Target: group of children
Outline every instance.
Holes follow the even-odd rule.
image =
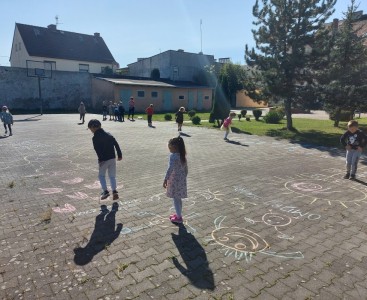
[[[94,148],[98,158],[98,164],[99,168],[98,177],[101,185],[102,191],[100,199],[103,200],[109,197],[110,193],[107,187],[106,177],[106,173],[108,174],[113,197],[113,201],[119,199],[116,183],[116,151],[118,161],[122,160],[122,153],[119,144],[113,136],[102,129],[100,121],[95,119],[91,119],[88,124],[88,127],[94,135],[92,139]],[[172,198],[176,213],[171,215],[170,218],[171,222],[179,224],[183,222],[182,215],[182,199],[187,197],[187,182],[186,180],[188,172],[185,144],[182,137],[178,136],[169,140],[168,144],[168,148],[171,154],[170,155],[168,168],[163,182],[163,186],[166,190],[166,195],[171,198]]]
[[[166,190],[166,196],[172,198],[176,213],[169,217],[172,222],[178,224],[183,222],[182,215],[182,199],[187,197],[187,176],[188,172],[185,143],[182,137],[178,136],[169,140],[168,147],[170,153],[168,166],[165,177],[163,182],[163,186]],[[109,197],[110,193],[107,187],[106,176],[108,172],[113,197],[113,201],[119,199],[116,182],[116,151],[118,161],[122,160],[122,152],[118,143],[114,137],[102,129],[100,121],[93,119],[88,122],[88,127],[94,135],[92,139],[94,148],[98,158],[99,171],[98,176],[101,185],[102,191],[100,199],[103,200]],[[356,175],[358,162],[361,156],[363,149],[367,144],[367,137],[359,128],[357,120],[350,120],[347,125],[347,131],[341,136],[340,141],[343,146],[346,150],[346,170],[345,179],[356,180]],[[12,135],[13,117],[7,106],[3,106],[0,116],[5,128],[5,134]],[[228,139],[228,135],[231,131],[232,120],[236,114],[232,112],[228,116],[223,123],[221,129],[226,131],[224,139]],[[178,131],[182,131],[183,115],[186,109],[182,106],[176,114],[176,121],[178,125]],[[148,126],[152,125],[153,105],[151,104],[146,110],[148,117]],[[84,123],[85,108],[83,103],[80,104],[79,111]],[[104,120],[108,118],[104,110]]]

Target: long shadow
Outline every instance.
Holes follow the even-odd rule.
[[[38,121],[42,119],[34,119],[40,116],[42,115],[40,114],[38,115],[24,119],[18,120],[14,120],[14,122],[19,122],[34,121]]]
[[[185,263],[186,267],[180,264],[176,257],[172,259],[174,264],[179,271],[190,280],[191,283],[198,288],[205,289],[214,290],[215,286],[213,273],[209,266],[205,251],[203,248],[192,234],[188,232],[183,224],[180,224],[179,229],[179,234],[177,235],[172,233],[172,239],[180,253],[182,259]]]
[[[361,181],[363,180],[355,179],[354,180],[354,181],[360,184],[367,186],[367,182]]]
[[[181,132],[179,132],[179,134],[180,136],[191,137],[191,135]]]
[[[229,140],[230,139],[226,140],[227,143],[241,146],[248,147],[249,147],[249,145],[243,144],[237,141]]]
[[[300,132],[298,130],[288,131],[284,128],[285,129],[271,129],[266,132],[266,135],[273,137],[278,140],[287,139],[294,144],[298,144],[303,147],[309,149],[317,149],[321,151],[328,152],[332,156],[343,156],[345,155],[339,141],[340,141],[341,133],[326,133],[322,131],[315,130],[311,130]]]
[[[237,133],[241,133],[249,135],[253,135],[251,134],[253,133],[245,131],[237,128],[235,127],[231,127],[232,132]]]
[[[7,135],[5,136],[0,136],[0,139],[4,139],[10,137]]]
[[[101,205],[101,213],[96,217],[95,226],[94,230],[90,238],[88,244],[84,248],[80,247],[74,249],[75,254],[74,259],[75,264],[80,265],[85,265],[92,261],[93,257],[97,254],[111,245],[114,240],[118,237],[122,229],[123,224],[119,223],[115,230],[115,216],[118,209],[118,203],[114,202],[112,206],[111,211],[108,210],[106,205]]]

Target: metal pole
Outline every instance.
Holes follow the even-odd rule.
[[[38,86],[39,92],[40,108],[40,114],[43,115],[43,101],[41,91],[41,76],[38,76]]]

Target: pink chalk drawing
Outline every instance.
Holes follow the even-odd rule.
[[[85,180],[82,178],[78,177],[73,179],[67,180],[62,180],[63,183],[70,184],[77,184],[82,182]]]
[[[61,188],[40,188],[38,189],[42,191],[41,194],[46,195],[54,194],[59,193],[60,193],[64,190]]]
[[[89,196],[86,194],[82,192],[75,192],[74,195],[66,195],[68,198],[78,200],[87,199]]]
[[[97,180],[92,184],[88,184],[84,185],[86,188],[93,189],[99,189],[101,188],[100,184],[98,180]]]
[[[76,209],[73,205],[65,203],[64,208],[59,207],[55,207],[51,209],[56,213],[67,213],[75,211]]]

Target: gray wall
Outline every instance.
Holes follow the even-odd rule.
[[[91,95],[92,91],[91,86],[91,81],[92,77],[89,73],[54,71],[51,78],[47,78],[41,79],[41,88],[42,98],[44,102],[44,109],[60,109],[77,110],[81,101],[85,102],[87,107],[91,107]],[[22,68],[4,67],[0,67],[0,105],[6,105],[11,109],[35,109],[40,107],[38,83],[38,78],[34,77],[27,77],[27,69]]]
[[[150,77],[151,71],[155,68],[159,69],[161,77],[165,79],[185,81],[192,81],[194,76],[198,71],[203,69],[207,65],[215,64],[214,55],[209,55],[170,50],[151,57],[143,59],[134,63],[128,65],[129,69],[129,75],[131,76]],[[175,76],[173,71],[174,67],[178,67],[178,76]]]

